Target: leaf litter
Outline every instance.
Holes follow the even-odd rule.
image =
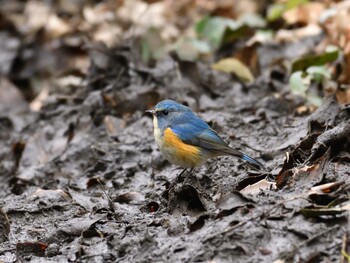
[[[348,258],[350,128],[349,123],[349,33],[340,19],[348,19],[343,10],[349,10],[349,1],[322,3],[303,1],[277,1],[269,5],[251,1],[247,4],[236,3],[235,8],[223,1],[194,1],[192,6],[179,1],[101,1],[97,4],[80,1],[60,1],[56,3],[34,1],[1,1],[0,24],[0,70],[2,75],[0,85],[0,261],[64,262],[68,261],[93,262],[335,262]],[[266,163],[266,171],[254,171],[236,159],[227,157],[210,160],[185,178],[177,178],[180,169],[164,161],[154,142],[152,120],[143,112],[165,98],[174,99],[191,107],[232,146]],[[297,94],[290,85],[294,71],[310,75],[308,84],[294,84],[296,89],[303,89],[303,94]],[[327,52],[332,45],[338,47],[336,54]]]

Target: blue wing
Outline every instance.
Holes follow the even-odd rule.
[[[246,161],[256,168],[260,168],[264,166],[263,165],[249,156],[229,147],[223,140],[215,131],[211,129],[209,125],[192,112],[184,112],[179,118],[175,118],[171,126],[172,131],[176,133],[183,142],[191,145],[198,146],[204,149],[212,151],[216,155],[233,155],[237,157]]]
[[[228,147],[227,145],[217,133],[209,127],[209,125],[197,116],[191,112],[182,113],[181,117],[174,119],[172,124],[170,127],[180,138],[184,142],[189,144],[202,147],[202,148],[213,149],[224,146]]]

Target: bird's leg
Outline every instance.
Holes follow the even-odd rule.
[[[162,196],[166,198],[167,200],[169,197],[169,193],[177,183],[181,183],[180,180],[182,179],[182,175],[187,171],[187,167],[180,172],[170,184],[164,192]],[[191,169],[183,181],[183,185],[186,182],[190,174],[192,174],[194,170],[194,168],[191,168]]]
[[[167,190],[168,191],[174,187],[174,185],[176,185],[181,179],[183,174],[186,172],[187,168],[186,168],[182,170],[175,178],[170,184]]]
[[[192,174],[195,169],[196,168],[191,168],[187,175],[186,176],[184,181],[183,182],[184,185],[191,174]]]
[[[181,177],[183,173],[188,169],[186,168],[184,169],[183,169],[179,175],[176,177]]]
[[[187,168],[183,169],[180,173],[180,174],[177,175],[174,181],[177,182],[181,179],[183,174],[186,172]]]
[[[182,170],[176,177],[170,185],[168,189],[168,190],[172,188],[173,188],[174,185],[181,182],[182,176],[187,170],[187,168],[186,168]],[[192,174],[194,170],[194,168],[191,168],[191,169],[182,182],[185,183],[187,180],[190,174]]]

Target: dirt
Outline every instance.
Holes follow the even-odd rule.
[[[0,34],[1,49],[0,54],[6,53],[8,58],[0,63],[0,71],[6,75],[12,67],[11,76],[1,78],[0,95],[0,262],[238,262],[339,262],[342,252],[348,245],[349,226],[350,138],[349,107],[339,102],[336,94],[328,96],[316,111],[298,113],[296,109],[305,102],[289,93],[288,83],[275,69],[264,67],[276,55],[285,56],[295,46],[284,46],[278,51],[272,46],[264,45],[257,52],[263,54],[261,75],[254,84],[246,85],[230,75],[212,70],[205,62],[188,62],[169,56],[151,65],[145,65],[136,59],[139,55],[132,42],[110,48],[91,44],[87,52],[90,66],[85,75],[76,74],[81,80],[78,84],[57,88],[52,83],[39,111],[32,109],[33,92],[18,87],[26,77],[29,62],[36,71],[38,60],[50,57],[34,47],[24,47],[41,56],[34,61],[19,55],[19,35]],[[195,111],[233,147],[265,163],[266,171],[256,171],[233,157],[223,157],[212,159],[189,175],[186,181],[176,178],[182,170],[164,160],[155,144],[151,117],[143,113],[164,98],[173,99],[189,106]],[[305,52],[316,47],[317,40],[309,39],[302,43]],[[64,72],[59,57],[55,52],[53,65]]]

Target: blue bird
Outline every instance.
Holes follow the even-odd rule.
[[[264,169],[263,164],[249,156],[228,146],[218,134],[204,121],[195,114],[190,108],[172,100],[163,100],[156,105],[154,109],[146,111],[153,115],[154,134],[155,140],[164,158],[173,164],[177,165],[185,169],[181,174],[188,168],[194,168],[200,166],[210,158],[226,155],[231,155],[239,158],[245,161],[251,166],[257,169]]]

